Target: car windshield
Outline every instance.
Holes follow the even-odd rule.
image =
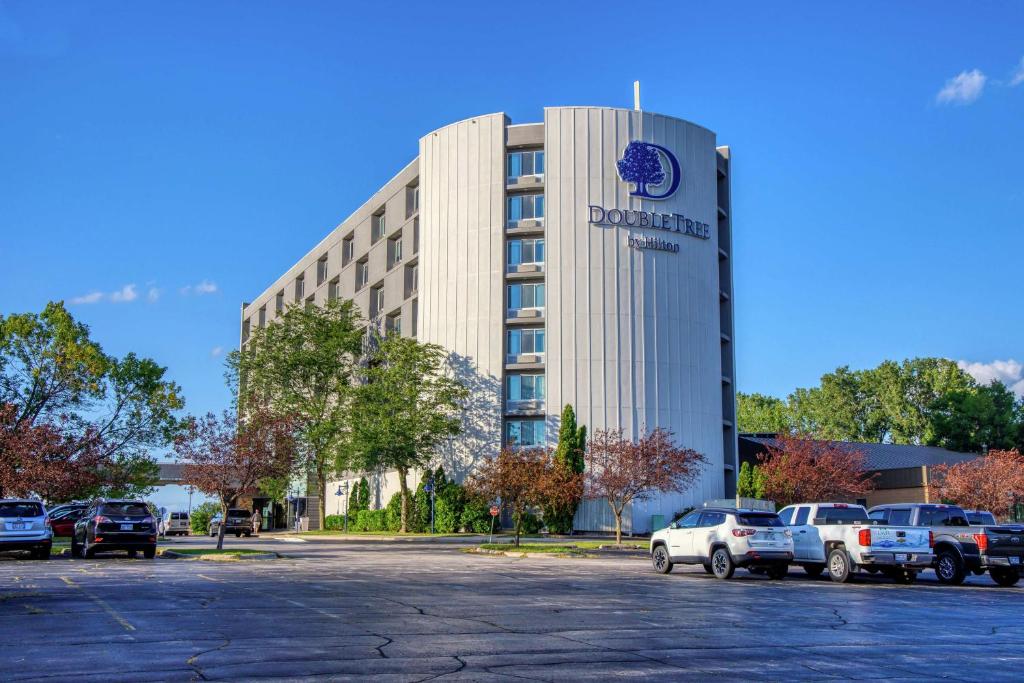
[[[0,505],[0,518],[35,517],[42,516],[44,512],[41,504],[29,502],[2,502]]]
[[[126,503],[105,503],[100,506],[99,511],[100,514],[121,516],[144,516],[149,514],[149,511],[145,504],[139,503],[128,502]]]
[[[864,508],[860,507],[850,507],[846,508],[832,507],[821,507],[818,511],[818,517],[826,519],[826,523],[847,521],[851,522],[864,521],[869,521],[870,517]]]
[[[233,509],[228,511],[229,516],[236,517],[248,517],[250,513],[246,510],[240,509]]]
[[[762,527],[781,527],[785,526],[779,516],[773,513],[744,513],[737,516],[738,523],[745,526]]]

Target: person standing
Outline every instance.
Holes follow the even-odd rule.
[[[262,516],[259,510],[255,509],[250,519],[252,527],[252,531],[253,535],[258,535],[261,528],[262,522]]]

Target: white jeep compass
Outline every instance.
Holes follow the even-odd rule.
[[[706,572],[720,579],[727,579],[732,576],[736,567],[744,567],[755,571],[764,570],[771,578],[778,579],[785,577],[794,555],[794,545],[792,535],[776,513],[770,512],[723,508],[704,508],[688,513],[665,528],[652,534],[650,545],[653,567],[660,573],[669,573],[675,564],[702,564]]]

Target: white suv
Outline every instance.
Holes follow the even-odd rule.
[[[764,570],[773,580],[785,577],[794,555],[794,545],[792,535],[776,513],[770,512],[723,508],[705,508],[690,512],[665,528],[652,534],[650,548],[653,566],[660,573],[669,573],[675,564],[702,564],[706,572],[720,579],[729,579],[737,566],[755,571]]]

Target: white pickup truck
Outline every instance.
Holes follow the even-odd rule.
[[[838,582],[848,582],[861,567],[872,573],[880,572],[902,583],[912,583],[920,571],[930,567],[933,561],[933,538],[929,529],[911,526],[891,526],[872,520],[864,506],[839,503],[814,503],[788,506],[779,512],[779,516],[792,532],[794,543],[794,564],[801,565],[808,574],[817,576],[827,569],[831,580]]]

